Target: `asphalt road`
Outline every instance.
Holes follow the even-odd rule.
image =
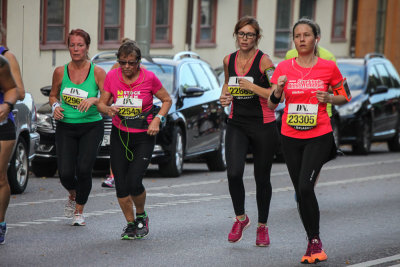
[[[234,214],[229,194],[225,172],[208,172],[205,163],[186,163],[184,175],[179,178],[160,178],[155,166],[151,166],[144,181],[148,193],[147,208],[150,220],[150,235],[143,240],[121,241],[120,237],[125,221],[117,203],[114,190],[101,188],[102,177],[94,177],[92,192],[86,207],[86,227],[70,227],[70,219],[63,218],[63,207],[67,195],[57,178],[41,178],[31,177],[26,192],[21,195],[13,195],[7,214],[7,221],[9,228],[5,245],[0,246],[0,266],[300,266],[300,260],[307,247],[306,236],[295,206],[293,187],[290,182],[285,164],[275,163],[272,170],[273,193],[268,224],[272,244],[268,248],[255,247],[257,216],[255,197],[255,183],[252,177],[253,167],[250,161],[245,169],[246,209],[253,224],[244,232],[243,240],[232,245],[226,239],[232,225]],[[388,153],[385,145],[373,146],[372,154],[365,156],[358,156],[347,153],[324,166],[316,190],[321,212],[321,237],[329,259],[318,266],[394,266],[400,264],[400,153]]]

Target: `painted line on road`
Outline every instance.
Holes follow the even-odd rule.
[[[199,198],[184,200],[180,200],[164,202],[146,205],[146,208],[150,209],[154,208],[170,206],[174,206],[182,204],[188,204],[204,202],[212,201],[216,200],[231,199],[229,194],[224,195],[214,196],[206,196]],[[342,181],[325,182],[321,182],[316,186],[334,186],[344,184],[357,183],[380,180],[385,179],[396,178],[400,178],[400,174],[396,173],[391,173],[393,174],[378,175],[361,178],[357,178],[349,179]],[[50,218],[38,219],[31,222],[26,222],[10,223],[6,225],[10,228],[19,227],[25,227],[29,225],[38,224],[43,224],[51,222],[58,222],[62,220],[71,220],[71,218],[59,217],[54,217]],[[111,209],[99,211],[94,211],[85,213],[85,217],[98,216],[118,213],[122,213],[120,209]],[[274,193],[294,191],[292,186],[273,189],[272,192]],[[255,190],[250,192],[246,193],[247,196],[251,196],[256,194]],[[196,195],[201,195],[199,194],[193,194]]]
[[[172,185],[153,187],[145,187],[150,196],[152,190],[153,191],[167,189],[182,188],[195,186],[206,185],[221,183],[227,182],[227,178],[222,178],[209,181],[197,182]],[[323,170],[329,170],[349,168],[353,168],[357,167],[396,163],[400,162],[400,159],[394,159],[396,160],[391,160],[368,162],[352,164],[346,164],[335,166],[329,166],[323,167]],[[9,208],[20,206],[25,206],[39,204],[48,203],[52,203],[60,201],[65,201],[67,198],[59,198],[55,199],[50,199],[39,201],[24,202],[18,203],[13,203],[9,204]],[[114,189],[112,192],[104,193],[99,193],[90,195],[89,198],[101,197],[115,195]],[[271,174],[271,177],[279,176],[284,175],[289,175],[287,171],[277,172]],[[349,178],[344,181],[332,182],[333,184],[338,183],[349,182]],[[254,176],[245,176],[244,179],[246,180],[250,179],[254,179]],[[159,195],[153,195],[156,196],[165,197],[158,194],[162,193],[156,193]],[[324,183],[320,183],[318,185],[320,186]],[[365,179],[363,178],[354,178],[357,179]],[[376,179],[374,175],[373,177],[372,179]]]
[[[398,254],[392,256],[370,261],[360,263],[353,265],[347,265],[350,267],[367,267],[376,265],[390,262],[400,260],[400,254]],[[391,267],[396,266],[400,266],[400,265],[396,264]]]

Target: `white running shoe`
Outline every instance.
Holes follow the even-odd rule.
[[[76,202],[73,200],[72,200],[68,197],[67,201],[65,205],[64,212],[64,216],[68,218],[72,218],[74,215],[75,208],[76,206]]]
[[[109,177],[103,182],[101,186],[103,187],[110,188],[114,188],[115,186],[115,184],[114,177],[110,177],[112,176]]]
[[[83,214],[76,213],[78,214],[74,214],[74,217],[72,222],[72,226],[85,226],[86,224],[85,219],[83,215]]]

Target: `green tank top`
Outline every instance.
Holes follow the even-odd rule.
[[[98,97],[99,89],[96,83],[94,73],[94,68],[95,64],[91,63],[89,73],[86,79],[83,83],[79,84],[74,84],[70,79],[68,73],[68,64],[65,65],[64,69],[64,73],[60,91],[61,107],[65,110],[63,111],[64,117],[61,121],[68,123],[87,123],[102,120],[102,118],[95,105],[92,105],[87,112],[80,112],[77,108],[78,105],[82,100],[93,97]]]

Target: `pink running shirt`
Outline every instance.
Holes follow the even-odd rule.
[[[277,80],[280,76],[285,75],[287,76],[287,82],[284,88],[285,98],[285,104],[284,113],[282,117],[282,122],[281,133],[286,136],[294,138],[304,139],[317,137],[332,132],[332,129],[330,119],[326,110],[326,103],[319,103],[316,97],[316,91],[328,91],[329,85],[334,86],[338,84],[343,78],[335,62],[326,60],[319,58],[316,64],[311,68],[304,68],[298,65],[294,57],[291,59],[280,62],[274,72],[271,82],[277,85]],[[288,124],[288,109],[290,104],[318,104],[316,126],[308,130],[298,130]]]
[[[142,107],[142,114],[152,108],[153,102],[153,95],[163,87],[160,81],[155,75],[154,73],[141,67],[139,76],[135,82],[129,85],[123,82],[122,74],[119,68],[112,70],[108,72],[104,84],[104,90],[111,93],[113,97],[113,103],[115,104],[117,100],[129,96],[136,97],[140,100]],[[124,131],[133,133],[142,132],[146,132],[146,129],[133,129],[125,127],[121,122],[120,116],[114,116],[112,120],[113,125],[120,129]],[[147,118],[148,123],[150,124],[153,118],[151,113]]]

